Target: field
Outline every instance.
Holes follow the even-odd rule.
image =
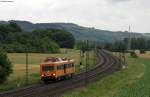
[[[76,91],[66,93],[63,97],[150,97],[150,61],[150,57],[149,53],[141,55],[140,56],[139,58],[132,58],[128,56],[128,67],[125,69],[120,70],[122,71],[117,72],[112,75],[106,77],[101,80],[96,82],[92,84],[90,84],[86,87],[84,87],[80,89],[74,90]]]
[[[78,72],[82,71],[83,69],[84,71],[85,65],[85,56],[83,60],[83,65],[81,66],[79,65],[80,59],[80,54],[79,50],[69,49],[61,49],[61,52],[58,54],[46,54],[34,53],[30,53],[28,54],[29,58],[28,56],[29,62],[29,85],[31,84],[35,84],[40,82],[39,67],[39,65],[45,58],[53,56],[51,57],[67,57],[71,58],[75,60],[76,70]],[[25,79],[26,75],[25,70],[26,72],[26,58],[25,53],[11,53],[9,54],[8,55],[8,56],[13,65],[13,72],[8,79],[8,81],[3,84],[0,84],[0,91],[12,89],[17,87],[21,87],[26,86],[26,81]],[[92,64],[94,63],[94,57],[93,59],[94,54],[93,51],[90,51],[90,56],[89,60],[90,59],[89,63]]]

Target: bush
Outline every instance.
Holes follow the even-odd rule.
[[[9,73],[12,73],[12,67],[11,63],[8,58],[6,53],[1,49],[0,50],[0,83],[4,83],[2,82],[6,81],[7,77],[11,74]]]
[[[134,52],[130,52],[130,54],[133,58],[137,58],[138,57],[136,53]]]
[[[140,54],[145,54],[147,52],[144,50],[140,50]]]

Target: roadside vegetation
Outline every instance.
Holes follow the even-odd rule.
[[[149,61],[150,55],[144,54],[140,55],[139,54],[139,58],[128,57],[128,67],[125,69],[120,70],[122,71],[117,72],[112,75],[110,75],[94,83],[90,84],[86,87],[81,88],[79,89],[74,90],[76,91],[66,93],[63,97],[149,97],[150,95],[150,82],[149,84],[150,76],[149,78],[150,72],[150,68]],[[144,57],[145,55],[146,57],[146,58]],[[148,57],[149,55],[149,59]]]

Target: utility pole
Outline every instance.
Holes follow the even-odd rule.
[[[94,40],[93,51],[93,63],[95,66],[96,62],[96,42]]]
[[[126,60],[125,49],[123,52],[123,63],[125,67],[126,65]]]
[[[87,78],[88,74],[87,75],[88,71],[89,61],[89,41],[87,39],[86,44],[86,50],[87,48],[86,53],[86,66],[85,70],[86,68],[85,75],[85,85],[89,84],[88,83],[88,76]]]
[[[85,41],[80,41],[80,57],[79,70],[81,68],[84,62],[84,58],[83,60],[84,57],[85,49],[84,45],[85,47],[86,43]]]
[[[28,85],[28,51],[26,46],[26,55],[25,53],[26,57],[26,85]]]
[[[83,50],[83,43],[85,42],[81,41],[80,48],[80,66],[82,65],[83,57],[83,53],[84,55]]]
[[[128,45],[127,50],[130,54],[132,43],[131,45],[132,40],[130,39],[132,39],[131,32],[131,27],[129,25],[129,32]],[[125,65],[124,65],[125,67],[127,65],[126,60],[126,56],[124,56],[125,60],[124,58],[125,62],[124,61]]]
[[[122,51],[120,46],[122,45],[119,45],[119,59],[121,60],[119,60],[122,67],[122,55],[121,57]]]
[[[131,49],[131,27],[129,25],[129,34],[128,41],[128,45],[127,50],[130,51]]]

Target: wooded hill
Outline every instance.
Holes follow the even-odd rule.
[[[116,31],[118,32],[112,31],[102,30],[93,28],[83,27],[76,24],[70,23],[37,23],[33,23],[26,21],[17,21],[11,20],[16,23],[21,27],[23,31],[28,32],[30,32],[36,29],[45,29],[49,28],[62,29],[72,33],[76,40],[85,40],[89,39],[88,40],[104,42],[113,42],[117,40],[123,40],[123,39],[128,37],[129,35],[130,34],[126,31],[122,32],[123,31]],[[147,38],[147,36],[139,33],[132,33],[132,36],[135,37],[142,37]],[[8,23],[7,21],[3,21],[2,23]]]
[[[31,52],[50,53],[54,53],[59,52],[59,48],[73,48],[75,43],[75,40],[72,34],[69,32],[63,30],[57,29],[36,29],[31,32],[28,33],[21,29],[16,23],[12,22],[7,23],[3,22],[5,23],[0,24],[0,48],[2,48],[6,50],[8,52],[27,52],[25,51]]]

